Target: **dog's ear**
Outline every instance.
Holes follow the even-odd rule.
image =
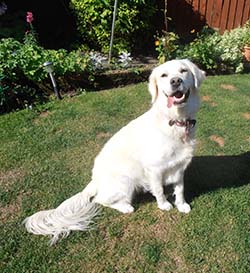
[[[183,62],[188,66],[194,77],[195,88],[198,89],[202,82],[206,77],[206,75],[205,71],[204,71],[200,69],[193,63],[189,60],[188,59],[184,59]]]
[[[149,83],[148,88],[152,98],[152,105],[155,102],[158,96],[158,88],[157,84],[156,73],[155,69],[154,69],[151,74],[149,78]]]

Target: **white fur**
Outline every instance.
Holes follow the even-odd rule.
[[[184,127],[168,125],[170,120],[179,120],[194,119],[195,115],[199,108],[198,88],[205,77],[204,72],[198,69],[194,64],[187,60],[173,60],[159,66],[154,69],[150,77],[149,90],[152,96],[152,106],[150,110],[124,127],[109,140],[96,158],[92,172],[92,180],[84,190],[64,202],[56,209],[36,213],[25,220],[25,224],[28,231],[35,234],[49,235],[53,237],[52,243],[56,242],[60,236],[67,236],[71,230],[86,230],[97,212],[97,204],[113,208],[125,213],[132,213],[134,209],[131,203],[135,192],[139,190],[149,191],[155,196],[159,208],[163,210],[170,210],[173,206],[167,199],[163,191],[164,186],[172,184],[174,188],[175,205],[180,212],[188,213],[190,209],[184,198],[184,171],[192,159],[194,148],[194,127],[186,135]],[[182,83],[180,87],[184,93],[190,90],[190,95],[187,101],[180,105],[167,106],[167,99],[174,91],[169,81],[175,77],[182,78]]]

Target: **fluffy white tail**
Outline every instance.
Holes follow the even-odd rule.
[[[51,236],[51,244],[55,244],[58,240],[58,239],[63,238],[69,235],[70,231],[77,230],[83,231],[89,229],[89,227],[92,222],[93,217],[95,217],[98,211],[97,203],[91,202],[91,200],[96,194],[96,188],[92,181],[82,192],[78,193],[70,198],[66,200],[59,206],[55,209],[43,211],[38,212],[24,220],[25,226],[28,232],[39,235],[47,235]]]

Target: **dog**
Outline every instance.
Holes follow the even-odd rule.
[[[156,199],[159,209],[169,211],[175,205],[179,212],[189,213],[191,209],[184,197],[184,172],[191,161],[194,152],[195,144],[194,136],[196,127],[195,115],[199,109],[200,104],[198,90],[206,74],[188,59],[181,60],[171,60],[153,69],[149,79],[149,89],[152,99],[152,107],[145,113],[125,126],[112,137],[105,145],[95,160],[92,172],[92,180],[83,191],[66,200],[55,209],[38,212],[24,220],[27,231],[31,233],[51,236],[51,245],[62,237],[67,237],[72,230],[87,230],[98,210],[99,205],[101,205],[115,209],[123,213],[132,213],[134,209],[132,202],[135,193],[141,190],[151,192]],[[164,193],[164,187],[169,185],[173,186],[174,202],[170,203]]]

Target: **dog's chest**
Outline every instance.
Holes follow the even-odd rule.
[[[181,167],[182,165],[186,165],[190,162],[193,155],[194,147],[194,141],[188,139],[185,141],[181,138],[177,136],[172,137],[161,134],[155,134],[153,138],[154,142],[148,145],[149,149],[147,149],[147,153],[145,153],[144,160],[146,165],[154,167],[161,168],[163,171],[177,167]]]

